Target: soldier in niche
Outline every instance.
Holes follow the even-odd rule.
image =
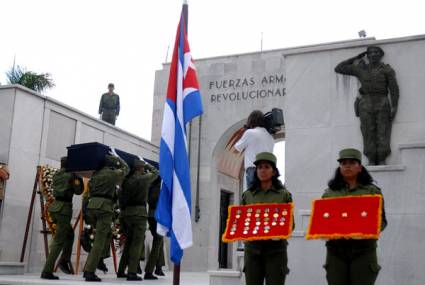
[[[390,65],[382,63],[381,60],[384,55],[384,51],[379,46],[369,46],[366,51],[356,56],[341,62],[335,68],[335,72],[346,75],[351,75],[357,77],[361,84],[360,95],[355,102],[355,114],[360,118],[363,141],[364,153],[368,158],[370,165],[384,165],[386,159],[391,152],[390,145],[391,127],[397,111],[399,95],[399,89],[394,71]],[[366,55],[368,63],[363,60]]]

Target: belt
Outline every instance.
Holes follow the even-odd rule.
[[[90,198],[103,198],[108,199],[112,201],[114,200],[113,198],[107,195],[101,195],[95,194],[97,195],[91,195]]]
[[[55,200],[65,202],[72,202],[72,198],[70,199],[69,199],[62,197],[55,197]]]

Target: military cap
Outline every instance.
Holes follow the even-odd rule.
[[[372,46],[368,46],[367,49],[367,53],[371,52],[370,51],[370,50],[375,49],[379,51],[382,57],[383,56],[384,56],[385,53],[384,53],[383,49],[378,46],[376,46],[370,45]]]
[[[61,167],[64,168],[66,167],[67,163],[67,158],[68,157],[64,156],[62,158],[61,156],[60,163]]]
[[[258,165],[260,161],[266,161],[271,162],[275,167],[276,165],[277,159],[275,155],[273,153],[267,152],[261,152],[256,155],[256,160],[254,162],[255,165]]]
[[[114,156],[110,155],[106,155],[104,159],[105,163],[105,166],[116,167],[117,167],[121,166],[121,162],[120,159]]]
[[[361,158],[362,156],[360,151],[356,149],[352,148],[345,148],[347,149],[342,149],[339,153],[339,157],[337,161],[340,162],[345,159],[354,159],[360,162],[361,164]]]
[[[137,158],[134,160],[134,167],[138,167],[145,166],[146,164],[146,162]]]

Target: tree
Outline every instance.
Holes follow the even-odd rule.
[[[19,66],[14,66],[5,74],[8,78],[9,84],[19,84],[40,93],[46,89],[51,88],[55,86],[52,79],[50,74],[48,73],[37,74],[37,73],[30,71],[26,71],[26,69]]]

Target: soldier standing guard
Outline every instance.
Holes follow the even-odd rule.
[[[360,117],[361,127],[363,138],[364,153],[368,158],[370,165],[380,165],[385,164],[385,160],[391,151],[390,147],[391,125],[397,111],[399,95],[399,88],[396,79],[395,72],[390,65],[382,63],[381,60],[384,55],[384,51],[379,46],[369,46],[366,51],[356,56],[341,62],[335,68],[335,72],[346,75],[352,75],[358,78],[361,84],[360,95],[356,100],[355,105],[355,110],[356,116]],[[362,60],[366,54],[369,64],[367,64]],[[391,94],[389,99],[388,92]]]
[[[128,165],[114,153],[117,156],[106,155],[104,161],[104,167],[100,170],[94,173],[89,182],[89,201],[87,206],[89,223],[95,226],[96,232],[95,239],[91,250],[87,258],[84,270],[84,277],[86,281],[102,281],[95,273],[96,268],[102,256],[105,246],[105,244],[110,242],[111,230],[111,225],[113,218],[113,211],[116,198],[116,190],[130,170],[129,169]]]
[[[151,184],[158,176],[158,172],[156,168],[137,158],[134,163],[135,171],[124,180],[120,197],[121,216],[122,226],[127,239],[125,243],[117,274],[118,278],[126,277],[130,281],[143,280],[136,274],[144,241],[147,221],[147,211],[146,207],[147,203],[148,190]],[[128,274],[126,275],[124,271],[128,263]],[[145,274],[145,279],[148,279]]]
[[[99,107],[99,111],[98,111],[101,116],[101,119],[113,125],[115,125],[116,118],[119,114],[120,110],[120,100],[119,95],[113,92],[114,88],[114,84],[109,82],[108,87],[108,92],[103,94],[101,98]]]
[[[74,232],[70,223],[72,216],[72,201],[74,193],[78,195],[82,194],[84,189],[83,182],[81,178],[72,173],[66,172],[66,157],[61,157],[61,168],[53,177],[52,185],[55,201],[49,206],[48,210],[56,226],[56,233],[50,246],[50,251],[46,261],[45,265],[41,274],[41,278],[54,280],[60,278],[53,274],[54,266],[57,259],[61,251],[63,251],[58,264],[60,269],[67,274],[71,274],[70,260],[74,238]]]
[[[149,229],[153,237],[152,245],[148,260],[145,267],[145,279],[158,279],[153,274],[155,265],[156,266],[155,273],[156,275],[163,276],[165,275],[161,268],[164,262],[163,241],[163,237],[156,232],[157,227],[157,223],[155,217],[154,217],[159,197],[160,190],[161,184],[161,179],[159,176],[152,184],[149,189],[148,198],[149,209],[148,214],[148,219]]]
[[[286,276],[289,272],[287,265],[288,261],[287,252],[288,241],[284,240],[279,240],[269,239],[271,240],[245,241],[244,268],[246,285],[264,285],[264,278],[267,285],[285,285]],[[276,166],[276,158],[273,153],[267,152],[258,153],[254,162],[256,169],[252,186],[242,194],[242,205],[260,204],[269,203],[292,203],[292,198],[291,193],[282,184],[278,179],[279,172]]]
[[[377,239],[334,239],[326,242],[327,253],[324,267],[326,271],[326,277],[329,285],[373,285],[381,268],[377,260]],[[382,196],[381,190],[372,183],[373,179],[369,173],[361,164],[361,154],[359,150],[349,148],[340,151],[338,161],[340,166],[335,170],[335,175],[328,183],[329,188],[325,190],[322,198],[328,198],[349,196],[376,195]],[[384,206],[382,206],[381,221],[381,232],[387,225],[387,223]]]

